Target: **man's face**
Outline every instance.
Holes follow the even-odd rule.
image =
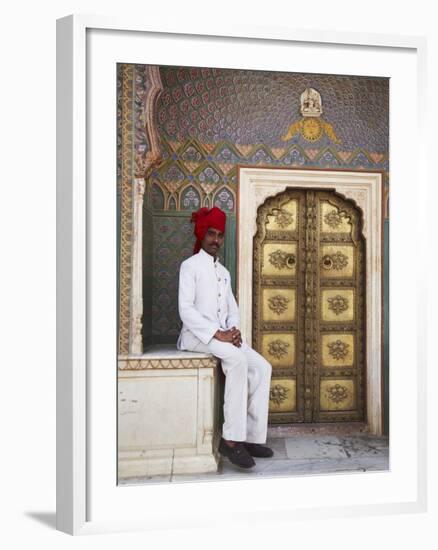
[[[217,256],[216,255],[219,249],[222,245],[224,240],[224,234],[220,231],[214,228],[210,227],[207,231],[204,238],[201,242],[201,246],[203,250],[213,256]]]

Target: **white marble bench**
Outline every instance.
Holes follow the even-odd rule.
[[[118,365],[118,473],[119,479],[131,477],[179,473],[202,473],[216,471],[218,462],[217,449],[219,430],[218,360],[210,354],[180,351],[173,346],[155,346],[141,355],[119,356]]]

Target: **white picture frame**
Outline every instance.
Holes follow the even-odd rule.
[[[425,88],[425,40],[417,37],[293,30],[285,28],[262,28],[236,27],[226,32],[212,28],[152,27],[137,21],[90,16],[69,16],[57,22],[57,354],[57,529],[76,534],[186,526],[210,527],[225,502],[230,502],[226,516],[231,522],[321,518],[426,511],[426,319],[417,314],[427,303],[426,283],[420,267],[425,257],[425,244],[415,247],[420,259],[407,268],[403,263],[403,247],[413,244],[426,225],[420,214],[427,196],[424,151],[425,104],[420,92]],[[390,341],[404,341],[403,351],[391,346],[391,363],[400,367],[391,371],[390,412],[391,428],[391,468],[389,472],[225,482],[124,487],[116,487],[116,400],[115,245],[115,93],[115,62],[253,68],[299,72],[321,72],[321,51],[331,52],[324,61],[325,73],[368,74],[391,77],[390,139],[391,185],[391,272],[397,273],[390,287]],[[403,132],[408,132],[419,145],[414,159],[407,166]],[[418,291],[405,296],[402,310],[397,298],[403,290],[403,281],[418,280]],[[418,406],[407,415],[403,408],[403,391],[410,389]],[[270,498],[281,487],[289,489],[294,498]],[[400,214],[404,208],[411,208],[410,233]],[[245,55],[232,62],[234,48],[245,48]],[[244,513],[233,505],[237,496],[247,507]],[[400,317],[408,312],[413,323],[407,328]],[[278,53],[274,67],[268,54],[274,47]],[[414,207],[408,184],[417,188]],[[342,487],[345,493],[335,499],[333,490]],[[404,112],[403,127],[396,117]],[[411,378],[405,381],[409,362]],[[221,66],[218,56],[218,44],[221,48]],[[262,492],[266,498],[255,498]]]

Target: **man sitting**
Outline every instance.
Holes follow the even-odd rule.
[[[273,450],[261,444],[266,443],[270,384],[272,368],[268,361],[243,341],[239,328],[240,320],[238,307],[232,291],[230,273],[219,261],[217,254],[224,241],[226,214],[220,209],[215,207],[211,209],[203,208],[192,214],[192,220],[195,224],[196,241],[193,256],[181,263],[179,278],[179,313],[183,324],[177,345],[178,349],[210,353],[219,358],[226,378],[224,396],[224,421],[219,449],[220,453],[228,458],[234,464],[244,468],[250,468],[256,465],[252,457],[269,457],[273,455]]]

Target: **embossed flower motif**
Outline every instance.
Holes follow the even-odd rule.
[[[338,270],[338,271],[344,268],[348,265],[348,257],[340,251],[338,251],[330,255],[328,254],[322,258],[322,267],[327,270],[331,269]]]
[[[287,309],[287,305],[290,301],[291,300],[286,297],[281,295],[277,295],[268,299],[269,307],[272,310],[279,315],[281,315]]]
[[[346,387],[341,385],[337,383],[336,385],[330,386],[327,390],[327,398],[335,403],[338,403],[344,400],[348,397],[348,391]]]
[[[339,251],[338,251],[333,254],[332,253],[333,268],[336,270],[340,270],[344,268],[348,265],[348,258],[346,255]]]
[[[288,253],[279,249],[269,254],[269,262],[275,267],[280,270],[286,267],[292,268],[295,263],[296,259],[294,254]]]
[[[329,354],[338,360],[343,359],[347,356],[348,352],[349,344],[345,343],[338,339],[338,340],[335,341],[327,344],[329,348]]]
[[[282,208],[277,208],[273,210],[274,217],[275,215],[275,220],[278,225],[283,228],[288,226],[289,225],[293,222],[293,217],[292,213],[291,213],[286,210]]]
[[[286,387],[279,384],[277,384],[271,388],[270,393],[270,401],[273,401],[277,406],[281,405],[281,403],[287,399],[287,394],[290,390],[290,389]]]
[[[329,304],[328,308],[334,311],[335,314],[338,315],[344,311],[348,310],[348,306],[349,306],[347,298],[341,295],[336,295],[336,296],[329,298],[328,299]]]
[[[279,359],[283,356],[287,354],[287,348],[290,347],[290,344],[281,340],[277,339],[269,343],[268,348],[268,353],[277,359]]]
[[[338,211],[334,209],[329,212],[325,214],[324,219],[326,224],[333,228],[337,228],[342,222],[342,218],[344,217],[344,213],[342,212],[338,212]]]

